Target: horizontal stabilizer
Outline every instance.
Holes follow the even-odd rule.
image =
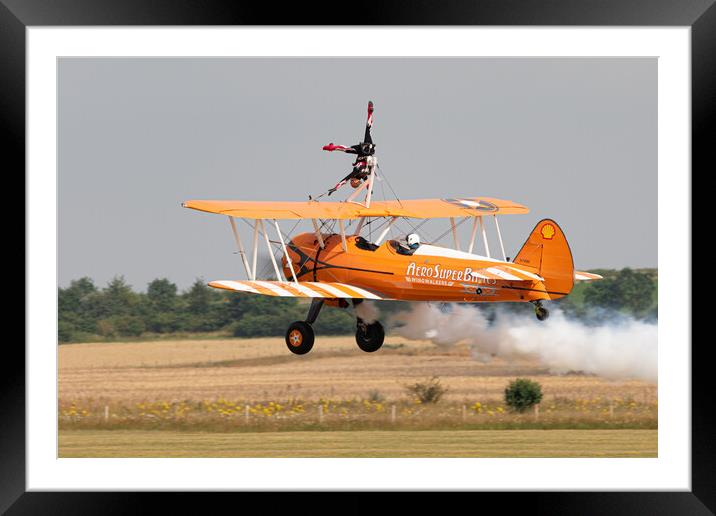
[[[324,298],[335,299],[344,298],[363,299],[386,299],[362,288],[342,283],[334,282],[327,283],[319,282],[311,282],[249,281],[222,280],[209,282],[209,286],[227,290],[273,296],[284,297]]]
[[[482,279],[491,279],[517,281],[545,281],[542,277],[537,274],[512,265],[500,264],[495,264],[495,265],[474,271],[470,274],[474,277]]]
[[[602,276],[597,274],[580,271],[575,271],[575,280],[579,281],[596,280],[603,279],[603,277]]]

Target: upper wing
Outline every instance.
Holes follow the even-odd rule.
[[[209,286],[228,290],[283,297],[295,297],[328,298],[334,299],[341,298],[374,299],[387,299],[372,293],[362,288],[346,284],[334,282],[329,283],[317,282],[304,282],[254,281],[243,281],[223,280],[210,282]]]
[[[348,219],[364,217],[382,217],[387,216],[417,218],[436,218],[459,217],[486,215],[523,214],[529,211],[527,207],[508,200],[481,197],[474,198],[423,199],[398,201],[372,201],[369,209],[357,203],[343,202],[321,202],[313,201],[291,202],[210,200],[191,200],[184,202],[181,206],[197,210],[242,218],[259,219]]]

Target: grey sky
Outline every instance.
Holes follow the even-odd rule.
[[[374,137],[379,164],[400,198],[487,196],[513,200],[531,207],[528,215],[503,217],[500,223],[508,256],[513,256],[539,218],[553,217],[566,232],[577,268],[657,266],[657,60],[652,58],[545,59],[541,58],[392,58],[366,59],[300,58],[165,59],[143,58],[111,59],[64,58],[59,61],[58,123],[59,285],[90,275],[100,286],[119,273],[140,291],[154,278],[167,277],[185,289],[197,276],[209,280],[242,277],[227,218],[180,208],[181,201],[189,199],[306,200],[308,193],[320,194],[350,170],[351,156],[320,150],[328,142],[352,145],[362,138],[367,100],[375,101]],[[425,226],[423,238],[438,236],[449,224],[444,220]],[[392,197],[385,181],[376,185],[376,197]],[[349,191],[348,185],[336,195],[341,200]],[[288,220],[282,226],[287,232],[294,223]],[[466,242],[469,227],[461,227]]]

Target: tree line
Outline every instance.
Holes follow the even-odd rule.
[[[189,333],[207,333],[228,334],[239,337],[280,336],[291,321],[305,319],[307,308],[306,302],[298,299],[239,294],[208,287],[202,279],[198,279],[185,291],[180,292],[175,284],[166,278],[156,279],[149,283],[145,292],[135,292],[121,275],[113,279],[101,289],[88,277],[73,280],[67,288],[58,288],[58,338],[61,343]],[[623,269],[619,271],[595,271],[605,276],[604,280],[577,285],[572,294],[557,303],[563,310],[574,317],[588,317],[593,306],[621,312],[640,318],[656,318],[656,272],[652,270],[642,271]],[[350,311],[326,307],[314,325],[317,333],[326,335],[349,334],[355,332],[355,319]],[[384,317],[393,312],[408,308],[408,303],[396,302],[380,302],[379,308]],[[486,309],[495,310],[494,306],[486,305]],[[514,306],[515,310],[525,308]]]
[[[243,295],[208,287],[202,279],[198,279],[185,291],[179,292],[177,286],[166,278],[156,279],[149,283],[145,292],[135,292],[121,275],[113,279],[103,288],[98,288],[92,279],[87,277],[72,281],[68,287],[58,289],[58,337],[60,342],[77,342],[101,339],[112,340],[118,338],[160,334],[228,332],[241,338],[282,334],[288,323],[305,318],[306,307],[300,305],[298,299]],[[324,334],[345,334],[355,330],[355,322],[350,314],[340,310],[325,310],[315,325],[317,330]]]

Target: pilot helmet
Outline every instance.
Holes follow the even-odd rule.
[[[419,235],[415,233],[412,233],[407,236],[406,240],[409,247],[413,249],[418,247],[420,244],[420,239]]]

